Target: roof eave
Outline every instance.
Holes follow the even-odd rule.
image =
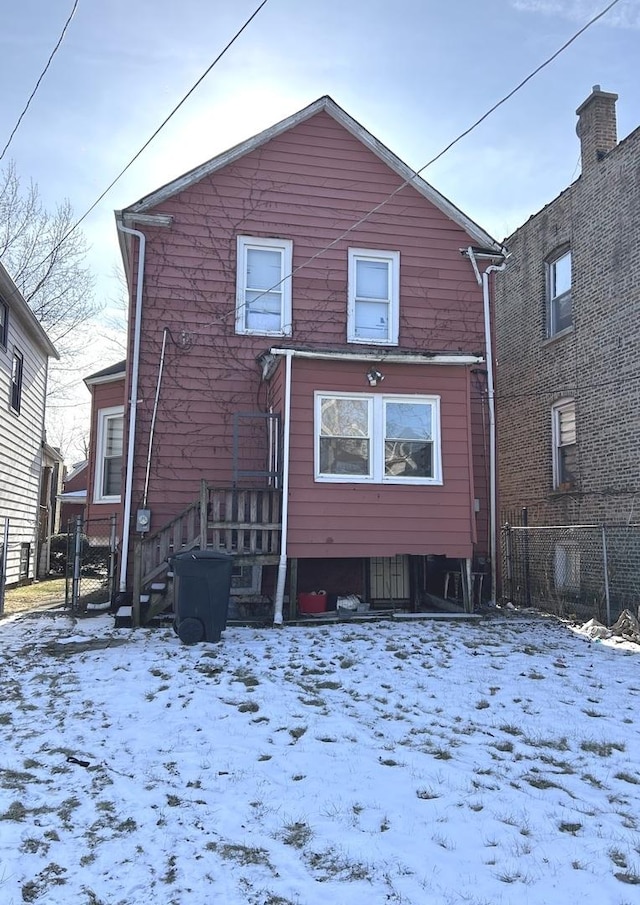
[[[323,96],[296,113],[195,168],[131,205],[119,214],[141,213],[153,208],[206,177],[225,167],[322,111],[328,114],[368,148],[398,175],[460,227],[479,245],[493,249],[498,253],[502,253],[502,246],[492,237],[448,199],[429,184],[344,110],[330,96]]]

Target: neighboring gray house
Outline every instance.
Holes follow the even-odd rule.
[[[56,350],[4,267],[0,263],[0,546],[3,542],[6,520],[9,519],[9,535],[6,556],[6,585],[32,580],[37,575],[38,555],[38,539],[40,535],[40,500],[43,465],[45,403],[49,357],[59,358]]]
[[[600,527],[622,525],[610,540],[610,582],[619,581],[625,572],[636,584],[627,584],[621,602],[632,605],[637,588],[637,537],[629,526],[640,521],[640,127],[618,144],[616,124],[616,95],[596,87],[577,110],[582,169],[578,179],[504,241],[510,252],[505,271],[496,277],[497,411],[500,503],[505,519],[517,523],[525,506],[530,526],[568,526],[563,535],[537,532],[548,539],[547,572],[549,589],[577,596],[589,590],[593,599],[603,593],[601,581],[585,581],[590,567],[602,560]],[[591,524],[599,529],[576,529]]]

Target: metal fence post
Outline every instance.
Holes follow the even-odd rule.
[[[603,525],[601,529],[602,533],[603,566],[604,574],[604,580],[605,598],[607,622],[607,626],[612,625],[611,618],[610,591],[609,586],[609,580],[608,559],[606,533],[606,527]]]
[[[79,612],[80,585],[81,563],[82,539],[82,516],[77,516],[75,522],[74,552],[73,565],[72,591],[71,608],[72,613]]]
[[[108,579],[109,597],[110,603],[113,603],[115,592],[116,551],[117,537],[117,517],[114,513],[110,518],[109,560],[108,563]]]
[[[522,510],[522,524],[524,529],[524,576],[526,603],[527,607],[531,607],[530,563],[529,538],[528,526],[529,528],[528,510],[525,506]]]
[[[513,594],[514,586],[513,577],[512,544],[512,536],[510,523],[506,523],[503,527],[504,572],[505,583],[508,589],[509,600],[513,601]]]
[[[8,558],[9,517],[8,516],[5,520],[3,535],[3,540],[0,555],[0,616],[4,615],[5,585],[6,587],[6,570]]]

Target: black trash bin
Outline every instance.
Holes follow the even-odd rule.
[[[222,632],[226,627],[231,581],[233,556],[208,550],[195,549],[176,554],[169,561],[174,573],[174,604],[175,618],[174,627],[177,634],[186,645],[202,641],[220,641]]]

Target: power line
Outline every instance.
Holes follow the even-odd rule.
[[[539,65],[471,125],[446,145],[443,149],[420,168],[416,170],[392,192],[337,237],[300,264],[273,286],[263,292],[262,295],[269,293],[297,274],[302,269],[346,238],[353,231],[366,222],[425,170],[438,160],[460,141],[472,132],[496,110],[512,97],[542,70],[552,62],[583,34],[588,29],[609,12],[621,0],[613,0],[605,8],[595,15],[583,26],[577,31],[559,48]],[[211,322],[211,325],[228,318],[229,312],[216,321]],[[253,301],[259,300],[262,296],[257,296]]]
[[[36,83],[28,99],[26,104],[19,117],[0,155],[0,161],[4,158],[5,154],[9,147],[13,138],[17,131],[23,118],[27,112],[32,101],[52,61],[64,38],[67,30],[76,11],[79,0],[75,0],[73,7],[66,21],[58,40],[49,57],[47,62]]]
[[[123,168],[107,187],[61,239],[60,244],[78,227],[95,208],[145,150],[212,70],[236,41],[269,0],[263,0],[212,62],[156,129],[149,138]]]

